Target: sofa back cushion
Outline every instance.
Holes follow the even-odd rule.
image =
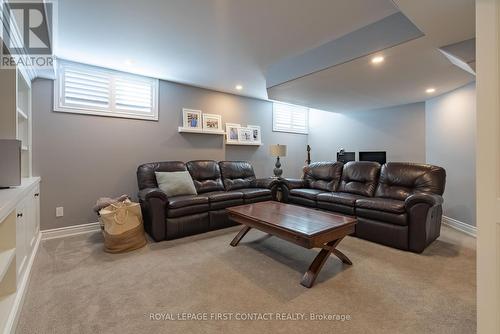
[[[342,175],[338,191],[372,197],[373,196],[377,187],[377,184],[380,171],[380,164],[376,162],[362,161],[354,161],[346,163],[343,167]]]
[[[212,160],[199,160],[195,161],[186,162],[186,166],[193,180],[195,186],[198,193],[203,193],[215,191],[223,191],[224,189],[219,166],[217,162]]]
[[[169,161],[167,162],[161,162],[147,163],[139,166],[137,170],[137,177],[139,190],[147,188],[158,188],[155,172],[165,172],[188,171],[184,163],[185,162],[175,161]]]
[[[158,186],[168,197],[188,195],[197,195],[197,192],[193,182],[193,179],[188,171],[177,171],[175,172],[155,172],[156,177]]]
[[[315,162],[303,168],[303,177],[306,181],[309,188],[322,190],[327,191],[337,191],[341,177],[343,164],[339,162]]]
[[[255,181],[255,174],[253,168],[251,164],[245,161],[220,161],[219,164],[220,169],[225,190],[233,190],[252,187]]]
[[[402,163],[390,162],[383,165],[381,169],[379,180],[375,196],[400,200],[404,200],[409,196],[416,193],[427,192],[442,195],[445,187],[446,174],[444,168],[426,164]]]

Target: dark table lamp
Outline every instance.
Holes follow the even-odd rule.
[[[281,168],[280,157],[285,157],[287,152],[287,147],[286,145],[282,145],[276,144],[278,145],[270,145],[269,148],[270,155],[277,158],[274,170],[274,175],[279,178],[282,174],[283,172]]]

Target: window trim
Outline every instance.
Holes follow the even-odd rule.
[[[129,73],[91,65],[63,60],[57,60],[57,68],[56,77],[54,81],[54,111],[57,112],[100,116],[118,118],[137,119],[142,120],[159,121],[159,79]],[[72,68],[85,71],[92,73],[103,74],[109,76],[117,76],[121,78],[139,79],[151,82],[152,92],[152,115],[147,115],[140,113],[135,113],[132,111],[126,111],[118,109],[114,106],[116,93],[115,94],[114,80],[111,80],[111,93],[109,97],[110,107],[105,109],[96,107],[89,107],[67,106],[62,103],[64,84],[64,77],[62,74],[65,68]]]
[[[309,133],[309,116],[310,108],[302,106],[289,103],[287,103],[279,101],[271,100],[273,104],[272,109],[272,131],[274,132],[278,132],[295,134],[308,135]],[[281,130],[276,128],[275,125],[275,105],[277,104],[286,105],[294,107],[304,108],[306,111],[306,129],[305,131],[291,130]]]

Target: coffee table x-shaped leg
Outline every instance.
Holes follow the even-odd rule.
[[[325,243],[322,248],[311,264],[307,272],[303,276],[300,283],[305,287],[309,288],[312,287],[327,259],[332,253],[336,256],[345,264],[352,265],[352,263],[348,257],[336,248],[341,241],[344,237]],[[248,232],[252,228],[248,226],[244,226],[231,242],[230,245],[234,247],[238,245],[241,240]]]

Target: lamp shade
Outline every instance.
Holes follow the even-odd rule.
[[[285,157],[287,152],[287,147],[286,145],[282,145],[276,144],[278,145],[270,145],[269,148],[269,152],[271,156],[278,157]]]

